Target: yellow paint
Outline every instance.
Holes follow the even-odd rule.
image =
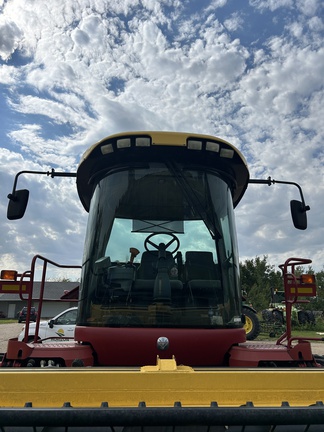
[[[302,296],[300,295],[312,296],[314,292],[313,287],[297,287],[297,295]],[[294,288],[290,288],[290,292],[291,294],[295,294],[296,293],[296,289]]]
[[[16,292],[18,293],[20,289],[20,285],[18,284],[15,285],[11,284],[1,284],[1,291],[3,292],[7,292],[11,291]],[[21,290],[23,292],[27,292],[27,287],[26,285],[22,285]]]
[[[56,332],[58,336],[64,336],[64,329],[58,329]]]
[[[216,401],[221,406],[239,406],[249,401],[253,402],[255,406],[280,406],[282,401],[289,401],[291,406],[308,406],[324,399],[324,371],[315,369],[233,369],[195,370],[188,373],[188,369],[167,370],[171,363],[162,370],[133,369],[101,368],[42,368],[36,369],[24,368],[0,369],[0,407],[21,407],[27,402],[31,401],[34,407],[61,407],[64,402],[69,402],[75,407],[99,407],[104,400],[114,407],[136,407],[140,401],[145,401],[148,406],[173,406],[175,401],[181,401],[183,406],[209,406],[211,401]]]
[[[87,159],[93,150],[97,147],[102,145],[106,141],[120,137],[123,138],[127,136],[131,137],[134,136],[150,136],[152,140],[152,145],[171,146],[181,146],[185,147],[186,145],[187,138],[192,138],[209,140],[215,142],[223,143],[232,148],[240,157],[245,165],[248,165],[244,157],[239,150],[227,141],[220,138],[208,135],[199,134],[183,133],[176,132],[154,131],[137,131],[135,132],[128,132],[116,134],[107,137],[101,140],[93,145],[86,151],[82,157],[80,164],[81,165],[83,161]]]
[[[179,367],[177,364],[174,356],[173,355],[172,359],[163,359],[157,358],[157,364],[154,366],[144,366],[140,369],[142,373],[143,372],[159,372],[157,371],[164,372],[169,371],[180,372],[194,372],[194,369],[188,366],[179,365]]]

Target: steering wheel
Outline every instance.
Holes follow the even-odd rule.
[[[145,250],[149,252],[154,252],[153,250],[149,249],[148,245],[150,245],[155,249],[159,251],[164,251],[168,249],[175,241],[176,243],[174,249],[169,253],[173,254],[178,250],[180,246],[180,242],[178,238],[172,233],[154,233],[152,234],[151,234],[145,239],[144,244]],[[166,235],[172,237],[170,241],[167,244],[161,243],[158,245],[151,240],[151,238],[155,236],[159,236],[160,235]]]

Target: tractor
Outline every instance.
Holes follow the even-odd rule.
[[[242,311],[244,318],[244,328],[246,332],[246,336],[247,340],[255,340],[259,335],[261,331],[261,325],[258,317],[257,312],[253,307],[253,306],[248,300],[246,291],[242,290]]]
[[[272,323],[282,325],[285,323],[286,317],[285,294],[284,290],[279,290],[272,287],[271,290],[271,300],[268,309],[264,309],[262,312],[262,316],[263,320],[267,323]],[[301,308],[296,306],[292,308],[292,314],[291,318],[293,323],[302,325],[307,324],[315,325],[316,321],[315,315],[313,311],[301,309]],[[303,303],[309,303],[309,300],[303,300]]]

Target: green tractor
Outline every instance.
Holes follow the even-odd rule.
[[[284,291],[276,290],[278,289],[271,288],[271,300],[269,306],[269,308],[262,311],[262,316],[263,320],[267,323],[272,323],[282,325],[286,322],[285,294]],[[315,324],[315,315],[313,311],[305,310],[292,306],[292,323],[297,324]]]
[[[251,341],[256,339],[260,333],[261,329],[261,327],[259,319],[257,315],[257,311],[253,308],[251,303],[248,302],[247,297],[247,293],[244,291],[242,291],[242,312],[244,316],[245,321],[244,328],[246,332],[246,336],[247,340]]]

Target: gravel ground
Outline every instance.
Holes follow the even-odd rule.
[[[15,323],[5,324],[0,324],[0,353],[2,353],[6,352],[7,348],[7,343],[8,339],[15,337],[17,337],[22,330],[24,324],[22,323],[17,323],[19,322]]]
[[[9,338],[17,337],[20,332],[22,331],[23,323],[12,323],[10,324],[0,324],[0,353],[6,352],[7,348],[7,342]],[[324,355],[324,341],[322,342],[316,342],[312,344],[313,354]],[[275,343],[275,338],[271,341],[262,341],[262,343]],[[248,342],[254,344],[259,342],[257,341],[251,341],[253,342]],[[324,337],[324,335],[318,335],[318,337]]]

